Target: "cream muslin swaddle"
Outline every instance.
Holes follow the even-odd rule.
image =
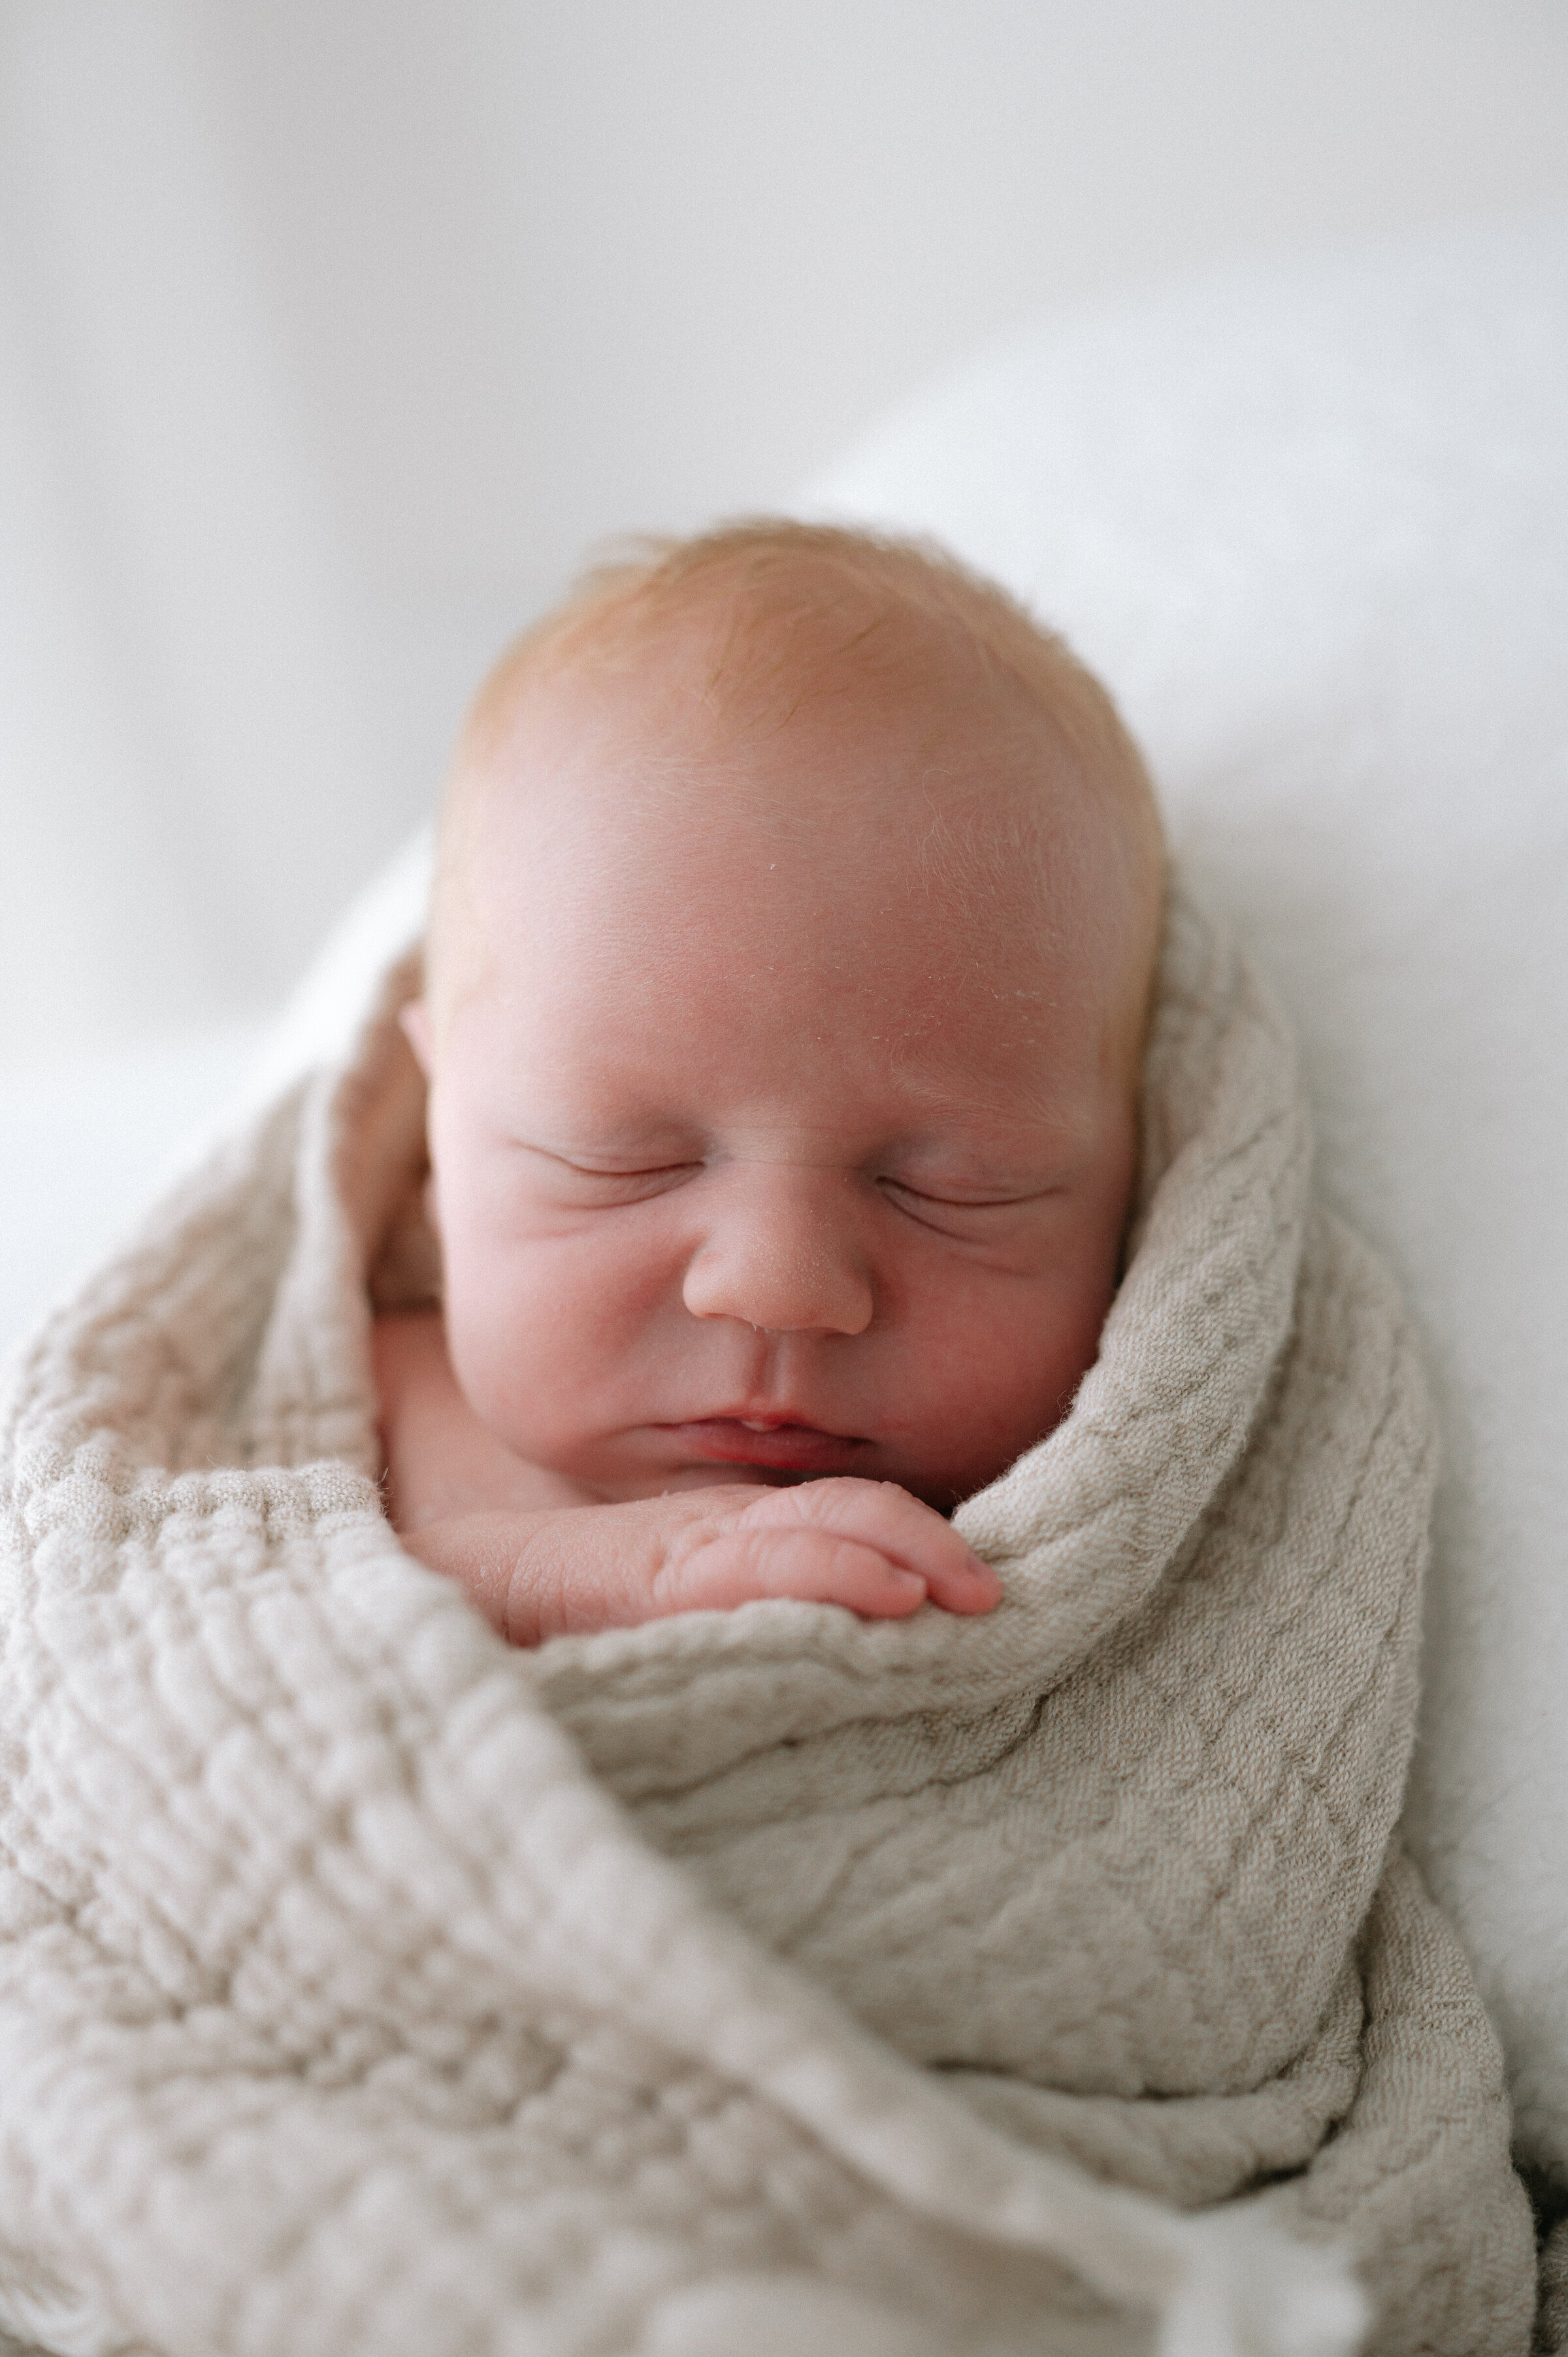
[[[1431,1418],[1401,1308],[1375,1260],[1310,1198],[1309,1138],[1288,1040],[1266,994],[1179,899],[1171,911],[1146,1076],[1142,1206],[1099,1358],[1060,1427],[955,1517],[1006,1589],[993,1616],[867,1624],[832,1608],[772,1602],[510,1652],[452,1588],[405,1557],[380,1511],[366,1271],[383,1287],[421,1154],[421,1091],[391,1014],[415,969],[394,970],[349,1067],[301,1082],[216,1152],[38,1338],[19,1366],[6,1414],[0,1706],[0,2327],[61,2357],[1031,2357],[1044,2352],[1252,2357],[1371,2351],[1519,2357],[1529,2341],[1534,2261],[1493,2040],[1452,1937],[1398,1850],[1432,1471]]]

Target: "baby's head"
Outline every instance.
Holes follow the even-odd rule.
[[[443,819],[424,997],[408,1028],[431,1080],[430,1133],[450,1357],[472,1409],[515,1452],[616,1500],[734,1479],[853,1474],[895,1481],[944,1510],[985,1484],[1058,1422],[1091,1361],[1114,1286],[1137,1157],[1136,1090],[1164,892],[1159,824],[1140,758],[1098,683],[1002,594],[928,551],[828,529],[763,523],[733,527],[604,575],[512,650],[482,691],[459,747]]]

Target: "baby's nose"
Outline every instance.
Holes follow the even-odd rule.
[[[860,1334],[871,1324],[875,1308],[874,1286],[853,1232],[847,1181],[826,1174],[811,1174],[806,1184],[757,1187],[713,1224],[688,1265],[682,1291],[685,1306],[694,1317],[732,1318],[768,1330]]]

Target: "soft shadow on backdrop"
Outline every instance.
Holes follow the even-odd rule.
[[[1568,198],[1568,17],[1555,0],[805,0],[786,13],[695,0],[588,0],[570,9],[460,0],[0,0],[0,826],[7,888],[0,933],[0,1210],[11,1245],[0,1287],[0,1350],[150,1179],[160,1152],[230,1084],[256,1030],[344,899],[428,806],[464,694],[499,640],[558,590],[605,535],[783,503],[887,404],[1019,321],[1173,271]]]

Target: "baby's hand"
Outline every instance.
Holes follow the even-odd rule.
[[[730,1608],[758,1598],[784,1598],[838,1604],[865,1617],[906,1617],[928,1600],[961,1615],[988,1612],[1001,1600],[1000,1582],[940,1515],[895,1484],[840,1477],[782,1489],[725,1485],[620,1504],[469,1514],[429,1525],[403,1537],[404,1546],[430,1567],[457,1578],[499,1631],[515,1644],[534,1644],[549,1635],[634,1625],[678,1612]]]

